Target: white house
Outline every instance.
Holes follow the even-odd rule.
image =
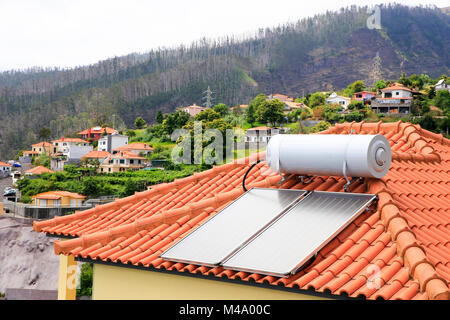
[[[112,153],[112,150],[117,148],[128,144],[128,141],[129,137],[125,135],[117,134],[114,134],[110,135],[104,136],[98,140],[98,150],[101,151],[106,151]]]
[[[341,105],[346,110],[351,101],[351,99],[346,97],[338,96],[336,92],[334,92],[326,99],[326,103],[329,104],[337,104]]]
[[[411,113],[412,99],[412,90],[398,83],[394,83],[394,84],[381,90],[382,96],[375,99],[371,106],[373,111],[380,113],[408,114]]]
[[[0,172],[11,172],[12,170],[12,165],[8,164],[9,163],[1,162],[0,160]]]
[[[446,83],[445,79],[442,79],[440,80],[436,83],[435,88],[436,91],[441,90],[448,90],[450,93],[450,85]]]
[[[62,138],[57,140],[53,140],[52,143],[54,147],[53,148],[53,153],[61,153],[65,155],[69,153],[70,148],[73,146],[89,146],[89,142],[79,138],[66,138]]]
[[[276,135],[279,134],[284,134],[287,130],[284,128],[273,128],[265,126],[261,126],[263,127],[256,127],[248,129],[244,137],[244,142],[255,143],[268,143],[271,137]]]

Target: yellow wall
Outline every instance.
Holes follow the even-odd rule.
[[[257,300],[272,299],[293,299],[308,300],[324,299],[319,297],[284,291],[228,282],[197,278],[193,277],[159,272],[142,270],[124,267],[120,267],[98,264],[94,264],[93,287],[93,294],[92,298],[98,300],[102,299],[106,300],[123,299],[170,299],[174,300],[183,299],[208,299],[212,300],[221,299],[241,299],[248,300],[253,299]]]

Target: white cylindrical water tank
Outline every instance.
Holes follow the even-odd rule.
[[[356,177],[366,177],[381,178],[386,174],[390,167],[392,155],[391,149],[388,140],[382,135],[327,135],[316,134],[306,135],[292,135],[280,134],[271,138],[267,147],[266,157],[269,165],[272,170],[283,174],[316,175],[320,175],[343,176],[345,171],[347,176]]]

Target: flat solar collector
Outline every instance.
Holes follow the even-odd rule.
[[[287,212],[281,216],[225,261],[222,264],[225,268],[283,277],[289,276],[297,270],[359,215],[374,200],[376,195],[321,192],[313,192],[296,204]]]
[[[270,189],[265,189],[253,188],[240,197],[181,240],[162,254],[161,258],[171,261],[181,262],[209,266],[216,266],[222,262],[230,255],[251,239],[253,236],[272,222],[303,196],[307,192],[300,190]]]

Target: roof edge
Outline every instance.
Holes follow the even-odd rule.
[[[434,266],[427,257],[424,249],[416,239],[416,235],[409,226],[406,219],[402,215],[400,210],[395,203],[384,181],[377,179],[368,179],[368,190],[369,192],[378,194],[379,199],[378,206],[378,213],[386,229],[390,232],[392,240],[397,244],[397,254],[403,259],[405,267],[408,268],[411,278],[418,281],[421,291],[427,293],[429,299],[434,300],[441,299],[446,300],[450,300],[450,291],[445,280],[436,271]]]

